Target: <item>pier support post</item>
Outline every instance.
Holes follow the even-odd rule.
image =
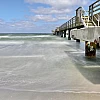
[[[68,40],[71,40],[70,33],[71,30],[69,28],[68,33]]]
[[[96,44],[96,45],[97,50],[98,49],[100,48],[99,43]]]
[[[57,37],[57,30],[55,33]]]
[[[59,35],[59,31],[57,31],[57,37]]]
[[[66,29],[64,32],[64,39],[66,36]]]
[[[63,37],[63,31],[61,31],[61,37]]]
[[[85,56],[89,58],[95,58],[96,56],[96,46],[95,42],[91,42],[85,41]]]
[[[55,35],[57,35],[57,32],[55,32]]]
[[[76,42],[80,42],[80,39],[76,39]]]
[[[61,36],[61,31],[59,31],[59,36]]]
[[[97,40],[95,38],[94,42],[96,43],[96,48],[99,49],[100,47],[100,36]]]
[[[58,31],[58,37],[60,35],[60,31]]]

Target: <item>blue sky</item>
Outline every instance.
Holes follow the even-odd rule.
[[[88,10],[88,6],[97,0],[0,0],[0,33],[4,32],[11,33],[21,32],[32,33],[49,33],[58,26],[59,26],[68,20],[75,15],[75,11],[79,6],[83,6],[85,10]]]

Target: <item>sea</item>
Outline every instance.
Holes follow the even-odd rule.
[[[89,60],[84,57],[84,42],[76,43],[73,39],[69,41],[67,38],[68,37],[64,38],[47,33],[48,34],[42,33],[43,34],[37,33],[39,34],[27,33],[4,33],[0,34],[0,100],[100,100],[100,80],[99,75],[100,77],[100,70],[99,72],[100,65],[99,60],[100,58],[98,54],[98,59],[93,60]]]
[[[24,39],[22,40],[26,39],[24,40],[32,39],[34,37],[39,37],[45,35],[52,35],[52,33],[0,33],[0,40],[19,40],[22,39],[20,40]]]

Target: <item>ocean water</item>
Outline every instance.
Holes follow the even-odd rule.
[[[57,36],[53,36],[52,34],[21,34],[0,34],[0,96],[1,100],[66,100],[66,98],[69,100],[79,100],[85,97],[86,95],[86,100],[94,100],[92,99],[88,99],[92,96],[97,93],[99,94],[100,92],[100,87],[99,70],[100,63],[98,62],[96,65],[95,61],[91,60],[86,60],[84,56],[84,46],[83,48],[84,43],[77,43],[73,40],[70,41],[66,38],[62,38]],[[94,65],[92,64],[95,63]],[[89,94],[94,94],[92,95]],[[100,99],[95,99],[98,100]]]
[[[65,66],[61,66],[61,63],[57,64],[59,61],[64,59],[68,56],[67,55],[61,54],[59,53],[63,51],[61,50],[67,47],[63,47],[63,45],[70,44],[64,40],[59,37],[53,36],[54,35],[36,34],[3,34],[1,35],[0,36],[0,89],[5,89],[19,91],[34,91],[39,92],[44,91],[60,91],[60,86],[63,90],[66,81],[64,82],[63,82],[60,80],[63,75],[62,71],[60,74],[61,67],[59,66],[63,67]],[[61,73],[61,77],[60,75]]]
[[[32,40],[36,38],[37,39],[43,39],[44,36],[47,37],[50,35],[52,34],[45,34],[47,33],[43,34],[41,34],[37,33],[39,34],[33,33],[7,33],[9,34],[6,33],[2,34],[4,33],[0,34],[0,40],[4,40],[2,41],[7,40]],[[46,39],[45,37],[44,39]],[[49,39],[48,37],[47,39]],[[43,38],[40,38],[41,37]]]

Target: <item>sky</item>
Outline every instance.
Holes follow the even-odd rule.
[[[75,16],[75,10],[79,7],[81,6],[84,7],[85,10],[88,10],[89,5],[96,1],[97,0],[0,0],[0,33],[51,33],[52,30],[66,22],[74,16]]]

